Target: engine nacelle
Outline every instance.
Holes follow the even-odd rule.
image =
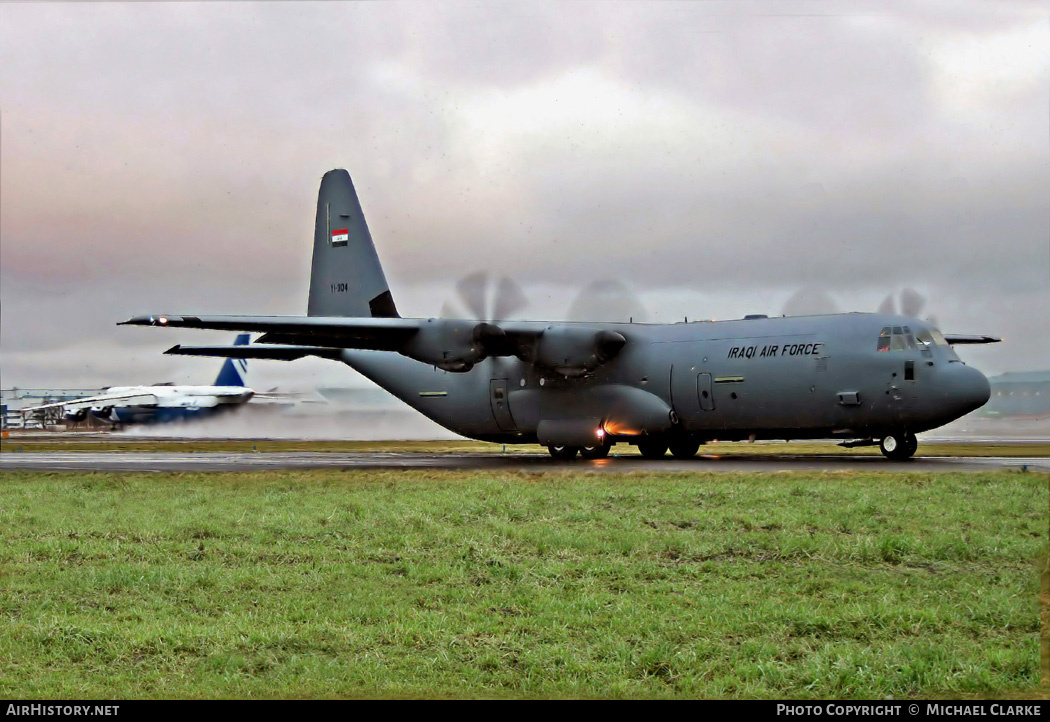
[[[91,407],[91,414],[96,418],[105,421],[112,421],[113,406],[107,406],[103,407]]]
[[[625,337],[614,331],[584,327],[552,325],[546,328],[537,340],[532,351],[531,361],[537,365],[567,377],[578,377],[587,374],[616,355],[626,343]]]
[[[465,372],[471,370],[475,364],[491,355],[506,355],[506,334],[501,328],[493,324],[449,319],[429,319],[400,350],[402,354],[419,361],[430,364],[449,372]]]
[[[68,422],[79,423],[86,420],[88,412],[88,408],[81,408],[73,411],[68,411],[64,413],[64,419]]]

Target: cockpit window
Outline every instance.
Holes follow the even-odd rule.
[[[939,330],[935,328],[920,330],[917,336],[920,343],[927,345],[934,345],[945,346],[949,345]]]
[[[901,351],[906,349],[923,351],[925,356],[929,345],[935,342],[935,337],[925,330],[919,332],[917,341],[916,336],[908,326],[886,326],[881,330],[877,344],[877,351]]]
[[[919,349],[922,356],[926,358],[932,358],[932,353],[931,349],[934,343],[932,335],[926,329],[920,329],[915,338]]]
[[[890,349],[891,327],[886,326],[882,330],[878,340],[877,351],[887,351]]]
[[[918,348],[914,337],[912,334],[911,330],[908,326],[904,326],[903,329],[905,342],[908,349],[914,350]]]

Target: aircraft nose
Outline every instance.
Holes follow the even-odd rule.
[[[961,407],[960,411],[965,414],[982,406],[990,399],[990,385],[988,379],[977,369],[959,364],[954,370],[953,394]]]

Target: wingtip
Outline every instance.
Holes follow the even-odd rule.
[[[177,344],[165,351],[164,354],[179,354],[181,348],[181,344]]]
[[[167,314],[152,314],[146,315],[135,316],[125,321],[116,323],[119,325],[128,325],[157,327],[178,326],[184,325],[187,318],[192,319],[195,317],[172,316]]]
[[[135,316],[124,321],[116,323],[117,326],[128,325],[151,325],[153,318],[152,316]]]

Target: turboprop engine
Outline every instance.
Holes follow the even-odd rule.
[[[545,329],[534,344],[530,361],[541,367],[567,377],[577,377],[585,375],[615,356],[626,343],[625,337],[615,331],[583,327],[552,325]]]
[[[86,408],[82,408],[72,411],[68,411],[64,413],[64,421],[77,423],[82,422],[87,419],[88,409]]]
[[[577,377],[585,375],[616,355],[626,343],[625,337],[614,331],[569,325],[551,325],[538,332],[507,331],[495,323],[466,321],[453,319],[428,319],[418,332],[399,350],[406,356],[451,372],[466,372],[483,359],[495,356],[516,356],[525,362],[567,377]]]
[[[504,330],[495,324],[451,319],[429,319],[400,351],[406,356],[451,372],[468,372],[477,363],[487,357],[512,355]]]

